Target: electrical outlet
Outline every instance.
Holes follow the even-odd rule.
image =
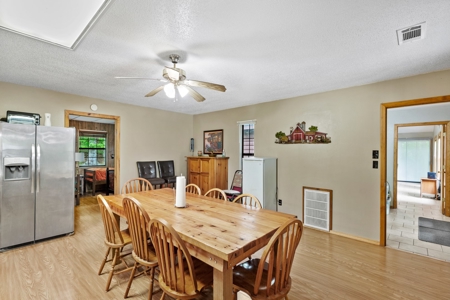
[[[282,199],[278,199],[278,205],[281,206],[282,206]]]

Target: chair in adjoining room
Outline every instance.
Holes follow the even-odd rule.
[[[172,160],[168,161],[158,161],[158,166],[160,177],[165,180],[167,187],[170,183],[172,187],[174,187],[176,183],[176,179],[174,166],[174,162],[175,161]]]
[[[114,168],[107,168],[106,171],[106,195],[113,194],[114,194]]]
[[[303,230],[303,225],[301,221],[297,219],[293,219],[288,221],[277,230],[269,241],[264,250],[260,259],[258,258],[251,259],[233,268],[233,288],[235,293],[242,291],[249,295],[253,299],[288,299],[287,295],[291,288],[291,280],[290,273],[296,249],[300,241]]]
[[[159,285],[163,292],[161,299],[164,300],[166,294],[176,299],[193,299],[200,296],[205,287],[212,286],[213,280],[213,268],[210,266],[194,258],[192,258],[184,242],[173,228],[164,219],[155,218],[150,221],[149,230],[154,247],[158,258],[160,274],[159,275]]]
[[[148,299],[151,300],[153,293],[154,280],[155,270],[158,265],[158,261],[152,244],[149,239],[148,226],[150,218],[145,210],[141,206],[139,201],[131,197],[125,197],[123,200],[123,206],[128,223],[133,247],[132,256],[134,258],[135,262],[133,267],[131,273],[124,297],[127,298],[132,283],[135,276],[136,271],[139,266],[142,266],[147,269],[145,272],[150,268],[150,282]]]
[[[151,183],[147,180],[143,178],[135,178],[127,181],[123,186],[121,192],[123,194],[152,190],[154,189]]]
[[[249,194],[241,194],[234,199],[233,202],[242,204],[255,207],[258,208],[262,208],[262,206],[260,202],[257,198],[256,196]]]
[[[200,187],[195,184],[191,184],[193,183],[186,185],[186,191],[187,193],[191,193],[201,195],[201,191]]]
[[[216,188],[212,188],[206,192],[204,196],[205,196],[217,199],[223,200],[227,200],[227,196],[226,195],[223,191],[223,190]]]
[[[106,262],[112,262],[106,286],[106,291],[109,291],[110,286],[113,275],[119,274],[124,272],[132,270],[122,258],[132,253],[130,251],[127,253],[123,253],[123,248],[126,246],[131,244],[131,237],[127,229],[120,231],[120,226],[116,220],[110,207],[102,195],[98,195],[97,198],[104,226],[105,236],[104,242],[107,247],[106,253],[97,275],[101,275]],[[115,265],[122,259],[127,268],[117,271],[115,269]],[[112,258],[108,260],[111,250],[112,252]]]
[[[156,162],[154,161],[137,161],[138,176],[141,178],[145,178],[146,179],[156,188],[157,186],[161,187],[165,184],[165,180],[162,178],[157,177],[157,169]]]
[[[227,196],[228,200],[231,201],[235,198],[242,193],[242,170],[236,170],[234,174],[231,186],[229,190],[224,190],[224,191]]]

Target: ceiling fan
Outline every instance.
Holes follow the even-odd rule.
[[[179,60],[180,56],[176,54],[171,54],[169,57],[173,63],[173,67],[165,67],[163,70],[163,75],[164,79],[156,79],[144,77],[114,77],[118,79],[141,79],[154,80],[168,83],[155,89],[144,96],[149,97],[156,95],[159,92],[163,90],[169,98],[175,98],[175,101],[188,94],[198,102],[202,102],[206,99],[193,89],[190,87],[199,87],[211,89],[218,91],[225,92],[226,90],[225,86],[217,84],[202,81],[186,79],[186,74],[184,70],[176,67]]]

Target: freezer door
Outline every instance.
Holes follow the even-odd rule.
[[[260,201],[264,209],[265,208],[264,197],[264,187],[263,183],[264,175],[263,170],[264,172],[263,165],[264,161],[259,159],[245,159],[244,157],[243,164],[243,181],[242,185],[243,189],[243,193],[248,193],[253,195],[257,197]]]
[[[74,159],[75,139],[75,128],[37,126],[36,155],[36,216],[35,239],[38,240],[64,234],[70,233],[74,231],[74,171],[75,165]]]
[[[35,143],[35,125],[12,124],[0,122],[0,231],[0,249],[34,241],[34,226],[35,196],[32,181],[34,178],[32,171],[34,165],[32,159],[32,148]]]

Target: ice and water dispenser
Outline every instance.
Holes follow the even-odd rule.
[[[26,180],[30,178],[30,157],[4,157],[4,180]]]

